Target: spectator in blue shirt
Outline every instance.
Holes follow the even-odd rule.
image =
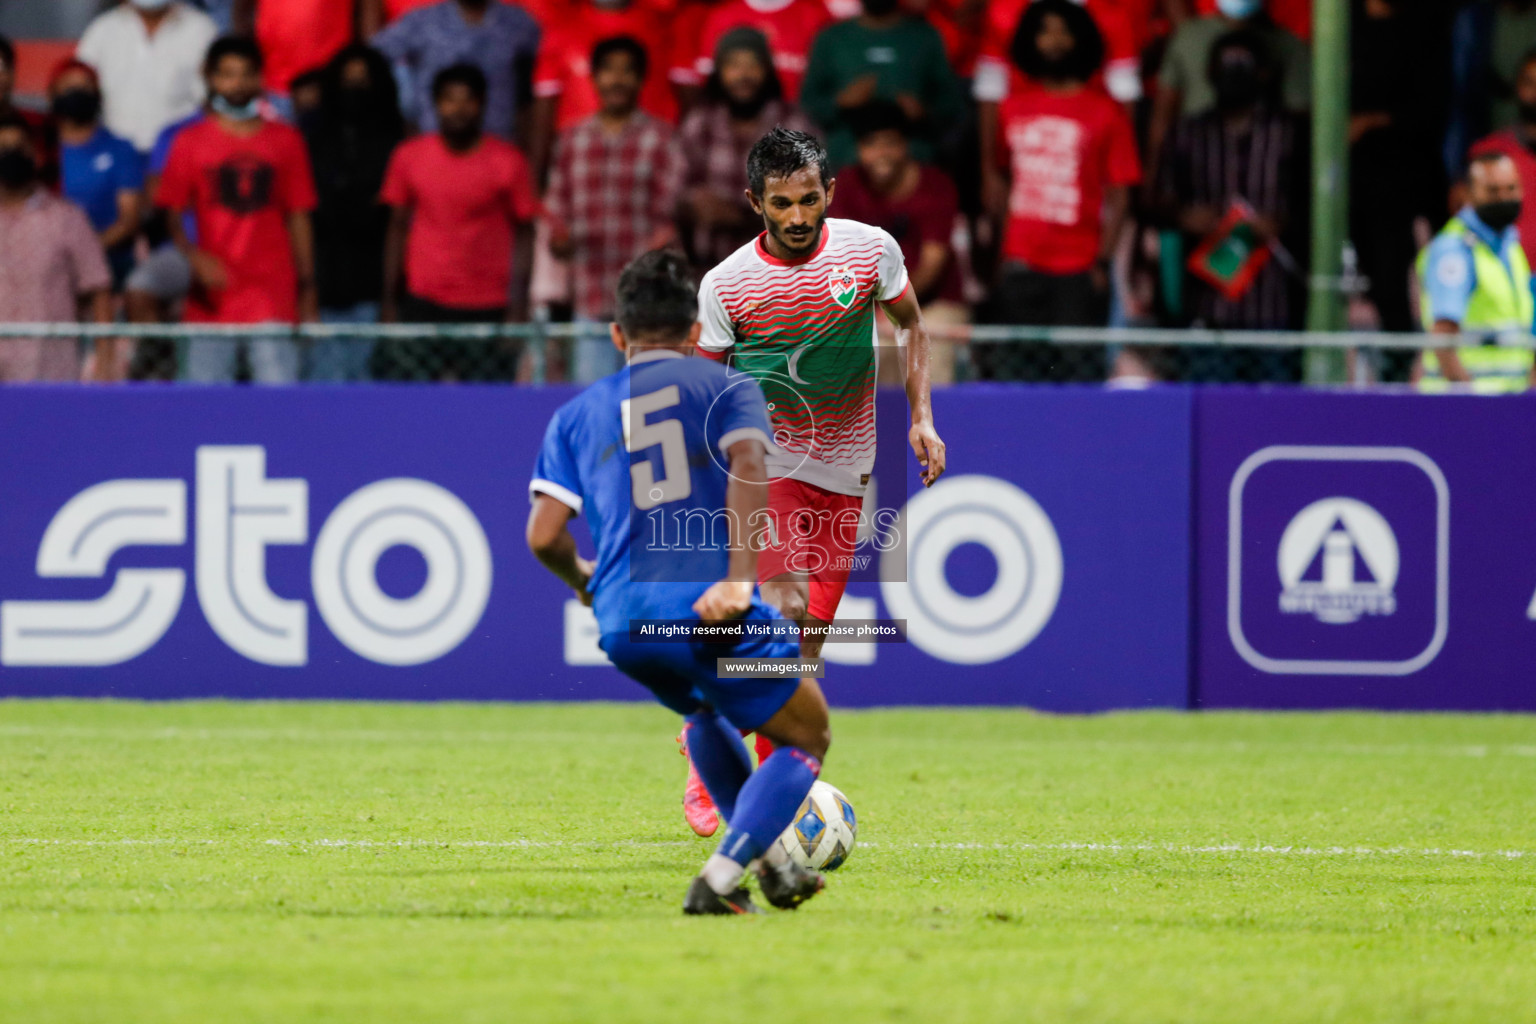
[[[109,132],[101,123],[101,94],[95,69],[77,60],[68,60],[55,72],[49,87],[52,112],[57,123],[60,148],[60,186],[62,193],[84,210],[107,255],[116,288],[121,288],[133,264],[133,242],[139,227],[143,201],[144,171],[141,158],[131,143]]]
[[[512,142],[519,97],[530,93],[533,63],[542,33],[536,20],[522,7],[497,0],[445,0],[407,13],[372,37],[372,45],[389,58],[403,78],[406,113],[424,134],[438,130],[430,86],[436,73],[459,62],[475,65],[486,75],[488,89],[484,115],[484,131]]]

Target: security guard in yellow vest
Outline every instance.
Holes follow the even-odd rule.
[[[1469,202],[1421,253],[1417,261],[1421,314],[1426,330],[1439,334],[1486,334],[1487,344],[1424,351],[1420,388],[1429,392],[1464,388],[1488,394],[1521,392],[1531,386],[1535,361],[1531,348],[1509,345],[1510,341],[1530,345],[1536,306],[1532,291],[1532,273],[1513,224],[1521,210],[1522,188],[1518,170],[1506,154],[1492,153],[1474,158],[1468,172]]]

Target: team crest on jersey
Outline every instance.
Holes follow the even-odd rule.
[[[832,299],[845,309],[850,307],[855,297],[857,289],[857,282],[853,271],[845,265],[839,265],[831,270],[828,277],[828,286]]]

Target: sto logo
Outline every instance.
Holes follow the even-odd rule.
[[[481,523],[457,496],[423,479],[397,478],[370,483],[344,499],[321,526],[311,564],[311,584],[318,611],[337,638],[361,657],[386,665],[414,665],[437,659],[459,645],[480,620],[489,598],[492,573],[489,545]],[[259,446],[205,446],[197,449],[195,583],[198,601],[211,628],[231,648],[252,661],[278,666],[303,666],[308,659],[307,604],[275,595],[266,581],[266,546],[304,544],[308,539],[308,481],[266,478],[266,449]],[[181,608],[187,581],[181,568],[120,568],[106,594],[93,600],[0,602],[0,666],[103,666],[129,661],[153,647],[167,632]],[[40,578],[100,578],[119,549],[144,545],[181,546],[187,542],[187,482],[180,479],[121,479],[90,486],[70,499],[52,518],[39,546],[35,570]],[[427,565],[426,581],[415,595],[397,599],[380,589],[374,571],[383,552],[399,544],[417,549]]]

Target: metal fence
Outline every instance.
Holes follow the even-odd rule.
[[[96,377],[145,381],[380,382],[557,382],[575,380],[573,350],[579,340],[606,345],[606,325],[542,322],[507,324],[304,324],[300,325],[0,324],[0,379],[18,379],[6,351],[17,346],[75,346],[75,366]],[[973,325],[932,329],[935,383],[972,380],[1077,383],[1156,381],[1291,384],[1388,384],[1409,382],[1420,350],[1429,347],[1495,344],[1530,349],[1536,342],[1529,334],[1441,336],[1371,332],[1301,332]],[[900,361],[887,359],[886,383],[895,383]]]

